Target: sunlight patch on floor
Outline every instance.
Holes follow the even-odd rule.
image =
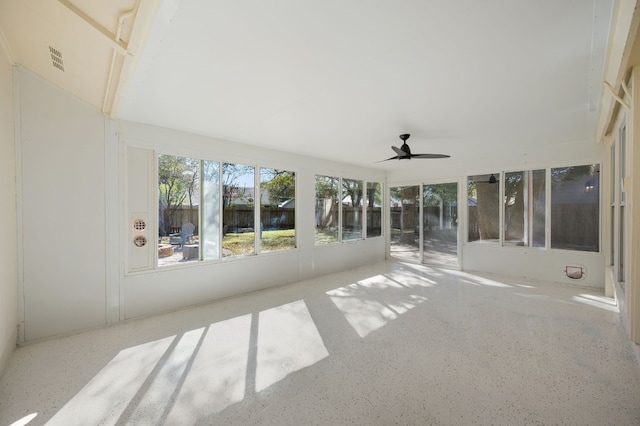
[[[175,347],[169,352],[165,362],[161,364],[159,370],[145,391],[140,397],[144,401],[144,405],[136,405],[127,422],[136,424],[161,424],[164,414],[164,407],[170,407],[174,395],[179,389],[176,384],[180,385],[189,372],[189,368],[197,351],[199,344],[206,334],[206,328],[202,327],[184,333],[176,343]],[[163,407],[163,409],[148,410],[148,406]]]
[[[510,288],[513,286],[508,284],[477,275],[466,272],[454,270],[442,270],[448,274],[454,276],[459,277],[461,282],[465,282],[469,284],[486,286],[504,288]]]
[[[128,405],[135,396],[145,381],[173,340],[175,336],[165,338],[122,350],[79,392],[47,423],[48,425],[95,424],[115,424]]]
[[[613,312],[619,312],[619,309],[614,299],[598,296],[587,294],[581,294],[576,296],[572,296],[571,300],[584,304],[596,307],[607,310]]]
[[[300,300],[263,311],[259,315],[259,326],[256,371],[256,391],[259,392],[284,378],[291,373],[314,364],[329,356],[328,352],[310,314],[304,301]]]
[[[173,404],[176,408],[167,413],[165,424],[194,424],[199,416],[216,413],[231,405],[244,399],[252,315],[249,314],[210,324],[192,363],[190,370],[177,390],[177,395]]]
[[[9,426],[23,426],[28,425],[36,416],[37,418],[38,413],[32,413],[10,424]]]
[[[383,327],[389,322],[413,308],[427,299],[423,296],[412,294],[406,294],[406,288],[416,284],[403,285],[393,279],[382,275],[378,275],[350,285],[332,290],[326,293],[343,314],[347,320],[360,337],[364,338],[372,332]],[[422,281],[422,285],[428,284]]]

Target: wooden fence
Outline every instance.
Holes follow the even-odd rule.
[[[597,251],[599,242],[599,204],[555,204],[552,209],[551,222],[551,241],[553,247],[580,250]],[[295,229],[295,209],[276,207],[262,207],[260,214],[264,229]],[[253,206],[241,206],[224,209],[224,222],[229,230],[250,227],[254,219]],[[171,225],[171,232],[179,232],[181,224],[189,222],[197,226],[194,234],[198,235],[198,207],[183,206],[176,211],[172,218]],[[368,235],[375,235],[375,231],[382,229],[382,209],[378,207],[366,210]],[[468,209],[468,236],[471,241],[478,239],[479,233],[477,215],[477,207],[471,205]],[[348,229],[361,220],[362,216],[360,208],[344,207],[343,212],[343,226]],[[440,225],[440,207],[426,207],[425,229],[437,229]],[[390,221],[392,229],[401,229],[401,207],[390,207]],[[458,216],[456,207],[452,207],[449,215],[449,208],[443,212],[443,224],[446,228],[449,223],[455,224]],[[420,223],[417,216],[415,223]]]
[[[599,204],[554,204],[551,210],[551,247],[556,248],[591,251],[597,251],[599,244]],[[469,241],[474,241],[479,239],[479,229],[477,217],[477,206],[470,206],[468,212],[468,235]]]
[[[262,207],[260,213],[263,229],[291,229],[295,228],[295,209],[291,208],[275,207]],[[254,210],[253,206],[237,206],[224,209],[224,213],[223,222],[228,230],[253,227],[254,217]],[[171,217],[170,232],[175,233],[179,232],[183,223],[192,223],[197,226],[193,234],[198,235],[198,207],[180,206]]]

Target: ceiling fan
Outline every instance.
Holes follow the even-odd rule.
[[[410,136],[410,134],[403,134],[399,136],[403,143],[400,148],[393,146],[391,147],[397,155],[382,161],[386,161],[395,159],[404,160],[402,159],[421,158],[432,159],[449,158],[449,155],[441,154],[412,154],[409,146],[406,141]]]

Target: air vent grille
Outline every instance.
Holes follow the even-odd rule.
[[[49,45],[49,49],[52,62],[52,65],[63,72],[65,71],[62,56],[62,52],[59,50]]]
[[[142,219],[136,219],[133,224],[133,228],[137,231],[142,231],[146,229],[146,222]]]
[[[147,239],[143,236],[138,236],[134,238],[134,245],[137,247],[144,247],[147,243]]]

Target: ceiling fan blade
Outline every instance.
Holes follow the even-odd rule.
[[[387,159],[378,161],[376,163],[384,162],[385,161],[394,160],[399,158],[399,156],[393,156],[395,157],[391,157]]]
[[[393,146],[391,146],[391,147],[396,154],[398,154],[397,158],[403,157],[405,158],[410,156],[403,150],[397,147]]]
[[[399,137],[403,141],[403,145],[399,148],[395,146],[391,146],[392,149],[397,155],[393,157],[383,160],[377,162],[380,162],[398,159],[401,160],[405,159],[418,158],[429,159],[450,158],[450,155],[442,154],[412,154],[407,142],[406,142],[410,135],[408,134],[404,134]]]
[[[450,155],[440,154],[412,154],[411,157],[414,158],[436,159],[446,158],[450,158]]]

